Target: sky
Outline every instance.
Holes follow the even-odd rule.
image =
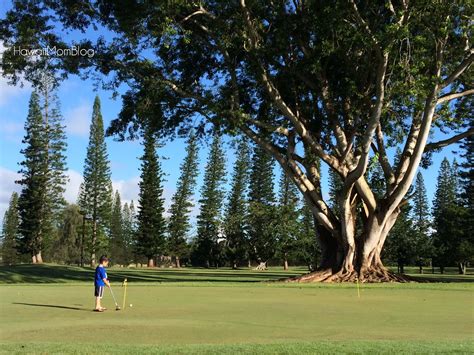
[[[76,76],[72,76],[61,84],[58,93],[67,134],[67,163],[69,180],[65,195],[67,201],[72,203],[76,201],[82,177],[83,166],[87,148],[93,101],[96,95],[100,96],[105,127],[116,117],[121,107],[120,98],[112,99],[112,93],[103,90],[94,91],[93,81],[83,80]],[[0,77],[0,218],[8,207],[8,201],[13,191],[20,192],[20,187],[15,182],[18,178],[19,163],[22,159],[20,152],[23,146],[21,142],[24,135],[24,125],[28,109],[28,101],[32,91],[30,86],[10,86],[5,78]],[[106,139],[109,156],[114,189],[118,190],[123,202],[137,201],[140,163],[138,159],[142,154],[142,144],[138,141],[116,142],[111,136]],[[164,185],[164,196],[168,208],[179,174],[179,166],[185,156],[185,145],[181,138],[165,144],[157,153],[165,158],[162,162],[162,167],[167,176]],[[434,155],[433,163],[428,170],[422,170],[426,184],[429,200],[432,201],[440,162],[446,155],[451,161],[456,147],[449,147]],[[196,191],[200,191],[202,185],[203,171],[209,147],[205,143],[200,150],[200,173]],[[232,149],[227,146],[227,169],[229,182],[234,158]],[[323,167],[323,192],[327,196],[327,169]],[[0,1],[0,17],[2,17],[10,5]],[[275,168],[276,182],[279,176],[279,169]],[[0,42],[0,56],[3,46]],[[197,206],[192,214],[196,216]],[[435,140],[443,138],[434,136]]]

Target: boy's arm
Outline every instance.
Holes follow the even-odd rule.
[[[109,283],[108,279],[104,278],[102,279],[103,281],[107,286],[108,287],[110,287],[110,281]]]

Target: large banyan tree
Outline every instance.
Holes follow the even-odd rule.
[[[36,67],[47,64],[63,77],[70,73],[101,73],[102,83],[111,90],[127,88],[122,95],[123,107],[119,117],[112,122],[108,132],[123,138],[135,134],[146,117],[151,118],[156,132],[166,137],[193,128],[205,134],[211,126],[229,133],[243,133],[273,156],[303,194],[317,221],[317,234],[322,253],[318,271],[301,277],[301,281],[337,281],[359,279],[367,281],[395,280],[399,277],[388,272],[382,264],[381,254],[387,236],[409,195],[409,189],[420,164],[429,165],[431,154],[474,133],[466,123],[472,117],[473,71],[472,25],[473,1],[416,1],[410,0],[360,1],[253,1],[249,0],[211,1],[92,0],[70,1],[53,0],[33,1],[18,0],[1,23],[1,35],[6,48],[3,58],[3,74],[13,80],[32,77]],[[96,50],[95,57],[30,57],[15,55],[14,48],[66,48],[73,45]],[[321,191],[320,163],[325,164],[340,177],[341,185],[335,208],[331,208]],[[374,161],[382,167],[384,178],[384,193],[375,193],[367,179],[369,167]]]

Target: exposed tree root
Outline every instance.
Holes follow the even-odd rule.
[[[360,274],[355,271],[340,271],[335,273],[330,269],[320,270],[304,275],[283,280],[283,281],[288,282],[302,283],[321,282],[333,283],[342,282],[354,282],[358,281],[362,283],[400,282],[410,282],[415,280],[405,275],[394,273],[382,267],[378,268],[371,268]]]

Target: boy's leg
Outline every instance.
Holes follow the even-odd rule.
[[[101,309],[100,298],[101,297],[95,297],[95,309],[97,310]]]

